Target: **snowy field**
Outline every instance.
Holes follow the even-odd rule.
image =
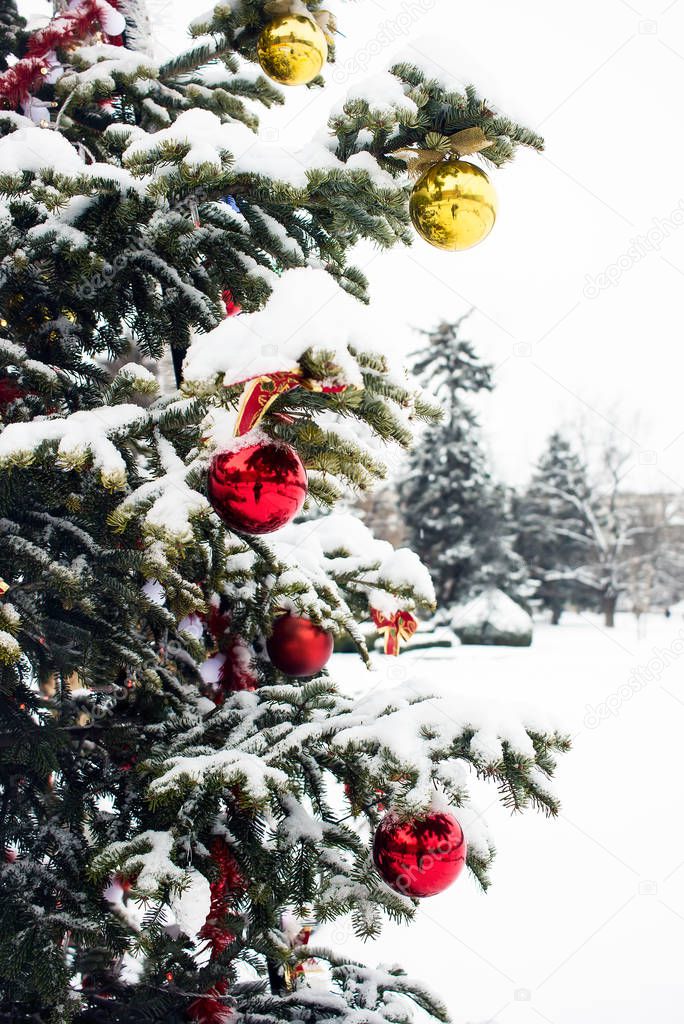
[[[684,728],[684,620],[650,616],[638,637],[634,618],[624,614],[613,631],[604,629],[598,616],[569,617],[558,629],[538,622],[532,649],[465,648],[429,654],[429,675],[450,681],[459,693],[543,706],[561,715],[574,742],[573,751],[561,759],[556,786],[564,803],[560,817],[550,821],[532,811],[513,816],[499,806],[492,786],[476,791],[498,851],[490,893],[483,895],[472,878],[463,876],[444,895],[425,900],[412,927],[388,925],[378,943],[362,944],[340,923],[321,929],[315,940],[373,964],[399,962],[446,999],[455,1024],[607,1024],[680,1023],[684,1017],[684,766],[682,756]],[[425,673],[425,652],[416,652],[371,675],[350,655],[337,655],[331,671],[356,691],[387,684],[387,674],[406,679],[411,660],[420,658]]]

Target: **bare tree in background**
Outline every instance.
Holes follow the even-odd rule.
[[[547,572],[546,580],[572,582],[594,595],[607,627],[614,627],[618,600],[625,594],[631,597],[632,607],[638,617],[650,608],[657,594],[667,604],[667,597],[676,591],[682,568],[681,535],[673,529],[672,519],[679,507],[675,500],[659,502],[626,492],[624,482],[633,465],[631,453],[611,435],[601,449],[596,483],[584,494],[556,489],[555,496],[573,508],[576,514],[571,523],[560,520],[548,527],[556,534],[559,544],[571,538],[580,554],[576,567]]]

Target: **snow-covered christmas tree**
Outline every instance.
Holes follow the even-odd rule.
[[[566,437],[556,431],[550,437],[537,465],[529,485],[517,504],[516,512],[519,532],[518,549],[527,562],[531,575],[538,585],[534,597],[551,611],[552,621],[557,624],[567,603],[582,604],[587,601],[587,591],[578,581],[578,571],[588,559],[587,525],[589,502],[591,490],[587,468]]]
[[[401,486],[401,497],[411,545],[431,571],[439,605],[446,608],[468,599],[488,588],[499,588],[510,597],[522,599],[530,593],[526,565],[514,549],[515,531],[511,516],[511,499],[507,489],[493,480],[475,412],[471,405],[472,396],[493,389],[491,367],[480,359],[472,343],[461,335],[468,313],[453,323],[443,322],[432,330],[423,332],[426,344],[414,355],[414,372],[442,402],[443,420],[424,432],[411,454],[408,470]]]
[[[312,924],[350,914],[359,936],[377,935],[384,915],[409,920],[419,898],[443,890],[465,863],[484,886],[493,849],[469,796],[469,779],[488,778],[511,807],[558,808],[548,782],[565,739],[535,713],[527,719],[465,701],[417,679],[352,701],[325,668],[336,635],[349,634],[367,659],[359,622],[373,615],[392,650],[412,627],[414,610],[434,604],[431,580],[415,554],[376,540],[356,518],[337,514],[293,522],[305,501],[329,510],[349,488],[365,489],[384,474],[383,446],[409,446],[416,423],[434,418],[435,405],[407,380],[368,310],[365,276],[348,261],[355,242],[366,238],[385,248],[414,239],[409,219],[440,247],[465,247],[493,223],[492,189],[480,165],[461,158],[480,150],[490,165],[504,165],[520,144],[540,148],[539,138],[492,110],[473,88],[451,90],[408,64],[397,65],[337,111],[328,126],[298,153],[259,138],[256,109],[284,101],[280,83],[312,82],[334,54],[335,23],[316,0],[252,0],[220,5],[193,24],[190,49],[162,64],[150,57],[144,5],[137,1],[71,0],[24,42],[12,3],[4,5],[3,38],[22,46],[0,77],[0,409],[5,426],[0,435],[0,699],[0,1019],[14,1022],[285,1021],[408,1021],[412,1002],[443,1021],[443,1003],[396,968],[373,970],[315,945]],[[304,967],[315,957],[325,981],[313,986]],[[177,380],[159,388],[170,355]],[[406,164],[424,173],[413,188]]]

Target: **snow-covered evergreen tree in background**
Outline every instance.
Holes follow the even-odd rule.
[[[462,326],[469,313],[453,323],[443,322],[433,330],[421,332],[426,339],[424,347],[414,354],[414,373],[439,398],[443,411],[443,420],[425,431],[410,456],[409,467],[401,486],[402,511],[407,524],[410,544],[429,568],[435,584],[438,604],[444,608],[461,602],[491,587],[499,588],[512,598],[524,599],[530,591],[526,566],[514,549],[515,537],[509,490],[494,481],[482,441],[480,428],[469,398],[493,387],[491,367],[479,358],[471,341],[462,337]]]
[[[624,484],[633,466],[633,454],[611,435],[602,440],[593,473],[563,433],[555,432],[550,438],[529,485],[517,501],[518,549],[526,559],[538,588],[535,594],[552,613],[553,621],[558,622],[564,607],[569,604],[602,612],[606,626],[613,627],[620,599],[638,615],[655,605],[666,607],[680,592],[682,577],[681,536],[673,528],[679,517],[677,500],[654,501],[626,492]]]
[[[207,473],[214,453],[239,454],[247,444],[298,453],[308,470],[308,500],[328,509],[349,488],[366,488],[383,475],[381,444],[409,445],[415,424],[435,412],[381,346],[382,333],[365,309],[367,282],[348,256],[363,237],[385,248],[412,240],[407,208],[410,183],[394,150],[431,145],[435,133],[477,128],[489,142],[485,158],[503,165],[520,143],[541,147],[538,137],[491,110],[473,89],[452,92],[405,63],[374,81],[375,96],[349,101],[323,134],[296,153],[258,138],[257,106],[282,102],[282,92],[254,69],[257,40],[273,9],[259,0],[219,6],[194,25],[190,50],[160,65],[146,52],[143,4],[74,0],[28,45],[31,56],[0,76],[0,257],[0,466],[0,790],[0,1021],[93,1024],[149,1022],[407,1021],[411,1001],[443,1021],[444,1005],[396,968],[371,970],[331,951],[310,949],[288,923],[292,912],[326,922],[351,913],[358,935],[377,935],[384,915],[409,920],[416,900],[387,886],[372,864],[368,836],[388,813],[419,820],[432,807],[451,804],[468,834],[468,865],[484,885],[493,850],[469,797],[469,776],[491,779],[510,807],[558,808],[548,781],[565,740],[533,714],[529,722],[460,699],[418,679],[352,701],[326,672],[283,674],[269,657],[276,626],[291,613],[325,634],[349,633],[366,657],[357,621],[378,608],[387,618],[434,603],[428,574],[414,554],[378,541],[351,515],[304,520],[263,538],[225,528],[207,497]],[[473,566],[467,549],[479,518],[501,534],[501,501],[469,436],[474,423],[459,395],[489,385],[489,372],[447,326],[440,333],[460,377],[451,388],[453,444],[436,444],[432,495],[441,492],[459,588],[474,587],[500,555]],[[237,408],[248,380],[286,372],[307,385],[283,392],[252,432],[236,439]],[[314,954],[329,966],[327,985],[309,989],[299,964]],[[157,366],[172,353],[180,389],[158,394]],[[319,1],[293,2],[300,18],[320,13]]]
[[[531,577],[539,584],[534,596],[543,606],[551,611],[552,621],[557,624],[567,604],[587,604],[587,591],[577,582],[576,573],[587,557],[586,509],[590,493],[587,467],[564,435],[556,430],[550,437],[527,488],[516,503],[516,518],[518,530],[518,550],[526,561]]]

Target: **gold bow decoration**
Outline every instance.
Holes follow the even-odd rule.
[[[407,169],[410,176],[417,179],[432,166],[451,157],[458,158],[478,153],[490,147],[493,143],[480,127],[471,127],[448,136],[435,132],[428,133],[425,138],[425,148],[420,147],[400,149],[385,154],[390,157],[401,160],[407,164]]]
[[[0,578],[0,596],[4,596],[9,590],[10,586],[4,579]]]
[[[326,36],[332,37],[337,29],[335,16],[331,12],[323,10],[315,12],[309,11],[301,0],[268,0],[264,5],[264,12],[270,17],[274,18],[286,15],[295,15],[306,16],[316,23]]]

